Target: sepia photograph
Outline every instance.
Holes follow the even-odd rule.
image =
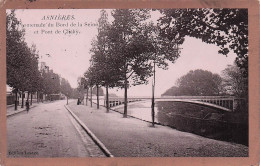
[[[96,9],[32,10],[23,9],[6,11],[7,57],[7,151],[8,157],[167,157],[248,157],[248,9],[205,9]]]
[[[50,8],[5,8],[6,35],[5,44],[6,54],[5,58],[6,120],[6,147],[5,151],[7,159],[35,159],[40,158],[63,159],[97,159],[125,157],[132,159],[145,158],[172,158],[201,157],[205,158],[222,157],[227,159],[246,158],[250,157],[250,118],[251,102],[249,92],[250,87],[249,80],[250,71],[249,59],[250,55],[249,38],[249,8],[216,7],[158,8],[153,7],[127,8],[61,8],[54,9]]]

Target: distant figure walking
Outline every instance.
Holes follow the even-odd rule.
[[[77,105],[81,104],[80,98],[78,98]]]
[[[26,106],[27,113],[28,113],[30,108],[28,107],[30,107],[28,99],[27,99],[25,104]]]

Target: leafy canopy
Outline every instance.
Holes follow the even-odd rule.
[[[196,70],[192,70],[190,71],[185,75],[181,77],[177,80],[177,86],[174,86],[166,91],[163,95],[180,96],[180,95],[189,96],[213,96],[220,95],[222,91],[222,87],[221,85],[222,79],[218,74],[214,74],[210,72],[205,70],[198,69]]]
[[[215,44],[220,47],[219,54],[227,55],[231,49],[237,54],[236,61],[237,65],[243,70],[243,74],[247,77],[248,71],[248,9],[213,9],[207,8],[205,9],[168,9],[160,10],[163,16],[159,20],[158,26],[159,26],[161,36],[170,40],[175,40],[179,44],[183,44],[185,36],[189,36],[194,37],[200,39],[204,42],[211,44]]]

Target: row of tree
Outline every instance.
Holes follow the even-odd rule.
[[[38,65],[39,54],[36,48],[36,44],[29,47],[24,38],[25,31],[21,25],[21,22],[16,18],[14,9],[6,15],[6,47],[7,81],[8,85],[13,88],[13,91],[16,95],[15,109],[17,109],[17,94],[21,92],[22,98],[22,108],[24,105],[24,92],[27,91],[29,96],[30,93],[32,102],[32,94],[37,92],[37,100],[40,94],[48,94],[47,95],[60,93],[60,92],[68,96],[70,96],[72,92],[72,89],[68,81],[58,75],[51,70],[49,70],[48,66],[44,66],[40,71]]]
[[[85,84],[89,87],[96,86],[98,91],[100,86],[105,86],[107,95],[108,93],[108,88],[119,87],[125,89],[124,112],[124,117],[127,117],[127,89],[131,86],[148,83],[147,80],[152,74],[153,64],[155,63],[160,67],[166,68],[167,66],[166,60],[174,62],[179,55],[179,52],[174,41],[164,39],[159,36],[159,30],[152,23],[147,21],[150,16],[149,10],[143,9],[117,9],[112,11],[112,16],[114,19],[111,24],[108,20],[108,15],[105,10],[101,10],[101,16],[99,20],[98,34],[96,39],[92,41],[92,46],[91,50],[92,56],[90,61],[91,65],[84,75]],[[109,99],[108,94],[106,97],[107,104],[107,111],[109,110],[108,106]],[[98,102],[98,95],[97,100]]]
[[[112,24],[108,20],[108,14],[105,10],[101,10],[101,16],[98,21],[99,23],[97,39],[93,40],[91,52],[92,56],[90,61],[91,65],[82,78],[82,83],[86,89],[96,86],[98,91],[100,86],[106,87],[106,95],[108,92],[108,88],[119,87],[125,89],[124,114],[125,118],[127,115],[127,89],[131,86],[142,84],[146,84],[148,78],[154,75],[153,68],[157,67],[167,69],[167,62],[175,62],[180,55],[180,51],[178,46],[184,42],[185,36],[189,36],[198,38],[205,42],[218,45],[220,49],[219,53],[226,55],[231,49],[237,54],[236,63],[243,72],[243,77],[247,77],[248,69],[247,65],[248,33],[247,27],[248,23],[247,16],[247,10],[241,9],[175,9],[159,10],[162,15],[159,19],[156,25],[148,21],[150,17],[150,11],[146,9],[116,9],[111,12],[113,19]],[[108,94],[106,98],[107,103],[109,102]],[[108,112],[108,104],[106,103]]]
[[[241,98],[247,99],[248,95],[248,79],[244,77],[240,69],[235,65],[228,65],[226,69],[223,70],[221,75],[212,73],[208,71],[199,69],[190,71],[185,75],[181,77],[177,80],[176,86],[172,87],[162,94],[164,96],[218,96],[223,95],[221,96],[230,95],[235,96]]]

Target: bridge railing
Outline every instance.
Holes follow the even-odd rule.
[[[234,98],[227,98],[211,99],[199,99],[199,101],[200,101],[213,104],[226,108],[231,109],[229,110],[235,111],[240,107],[245,104],[245,99],[241,98],[237,98],[233,97]]]
[[[162,96],[159,98],[164,98],[168,99],[166,98],[173,99],[233,99],[236,97],[232,96]]]
[[[207,103],[214,104],[222,107],[227,108],[231,110],[233,110],[235,108],[234,105],[235,101],[234,103],[234,99],[226,98],[222,99],[224,98],[220,99],[220,98],[218,99],[196,99],[194,100],[201,101]]]
[[[233,96],[164,96],[160,97],[155,97],[155,101],[157,99],[161,99],[165,100],[169,99],[191,100],[203,102],[212,104],[226,108],[232,111],[234,111],[244,103],[245,99],[240,98],[236,98]],[[112,107],[124,104],[124,98],[122,97],[112,97],[110,98],[109,99],[109,107]],[[128,103],[133,102],[145,100],[151,100],[151,97],[143,96],[145,97],[132,97],[132,96],[127,99],[127,101]],[[106,105],[106,101],[104,97],[104,105]]]
[[[109,98],[109,107],[112,107],[117,106],[123,104],[124,104],[125,100],[124,102],[124,98]],[[143,100],[142,99],[136,98],[128,98],[127,101],[129,103],[139,101]],[[104,106],[106,106],[106,99],[104,99]]]

